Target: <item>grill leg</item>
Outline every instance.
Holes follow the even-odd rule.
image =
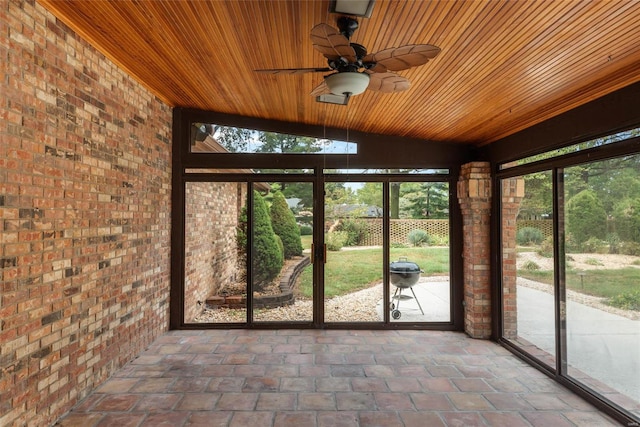
[[[400,287],[396,287],[396,289],[394,293],[394,297],[399,296],[397,297],[401,297],[402,293],[402,289]],[[399,311],[400,298],[396,298],[396,305],[395,309]]]
[[[423,316],[424,314],[424,312],[419,302],[412,287],[410,287],[411,293],[412,291],[413,296],[417,303],[419,307],[422,314]]]

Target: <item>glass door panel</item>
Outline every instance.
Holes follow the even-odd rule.
[[[390,245],[389,290],[390,300],[388,306],[391,322],[447,322],[451,320],[449,260],[449,185],[444,182],[390,182],[389,187],[389,235]]]
[[[502,293],[503,336],[553,369],[556,367],[556,351],[555,280],[553,228],[553,180],[551,171],[542,171],[527,175],[503,179],[501,183]]]
[[[383,184],[370,182],[326,182],[325,187],[325,212],[324,235],[326,250],[324,269],[324,322],[382,322],[385,304],[383,304]]]
[[[185,182],[185,229],[184,316],[184,323],[245,323],[247,318],[246,303],[247,286],[246,277],[246,243],[242,244],[242,240],[238,238],[238,226],[241,221],[241,213],[247,202],[247,183],[239,182]]]
[[[254,184],[252,221],[252,260],[251,267],[252,289],[252,318],[254,322],[313,322],[313,266],[310,262],[310,251],[313,232],[313,182],[273,182],[268,184]]]
[[[563,198],[564,220],[561,224],[565,231],[566,267],[566,298],[566,374],[628,410],[636,411],[640,404],[640,330],[638,315],[640,296],[640,175],[640,154],[589,163],[564,169],[564,187]]]

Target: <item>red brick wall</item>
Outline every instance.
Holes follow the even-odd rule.
[[[0,221],[0,425],[48,426],[121,366],[134,357],[167,328],[169,295],[171,110],[34,2],[4,1],[0,5]]]
[[[220,290],[227,284],[236,280],[237,251],[236,238],[239,212],[237,207],[245,205],[238,202],[239,192],[238,187],[248,187],[245,183],[188,182],[185,189],[186,198],[185,227],[185,322],[192,322],[204,307],[198,304],[199,301],[203,302],[215,292]]]
[[[464,278],[465,330],[472,338],[490,338],[491,332],[490,234],[491,192],[490,167],[488,163],[482,162],[472,162],[462,166],[458,182],[458,196],[463,218],[463,272]]]

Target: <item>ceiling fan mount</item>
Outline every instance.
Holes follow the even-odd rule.
[[[263,73],[278,74],[292,74],[315,73],[319,72],[332,74],[326,75],[323,81],[311,91],[311,95],[316,97],[327,94],[342,95],[348,100],[350,96],[360,94],[366,89],[386,93],[392,93],[407,90],[410,85],[410,81],[394,72],[425,64],[439,54],[440,48],[426,44],[419,44],[407,45],[395,48],[389,48],[373,54],[368,54],[367,49],[360,44],[350,42],[351,38],[359,25],[357,20],[348,16],[340,16],[337,21],[338,30],[327,24],[319,24],[313,27],[310,35],[315,49],[325,56],[328,66],[324,68],[262,69],[254,71]]]
[[[343,36],[350,40],[354,32],[358,29],[359,25],[358,21],[352,17],[346,16],[340,16],[337,21],[337,25],[340,32]]]

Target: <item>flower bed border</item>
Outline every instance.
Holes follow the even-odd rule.
[[[272,308],[289,305],[295,303],[295,296],[293,291],[297,278],[305,267],[310,264],[310,257],[304,256],[299,262],[289,268],[282,276],[279,285],[280,293],[271,295],[262,295],[253,297],[253,308]],[[211,309],[220,308],[224,308],[241,309],[246,308],[246,296],[242,295],[223,296],[215,295],[206,299],[206,306]]]

